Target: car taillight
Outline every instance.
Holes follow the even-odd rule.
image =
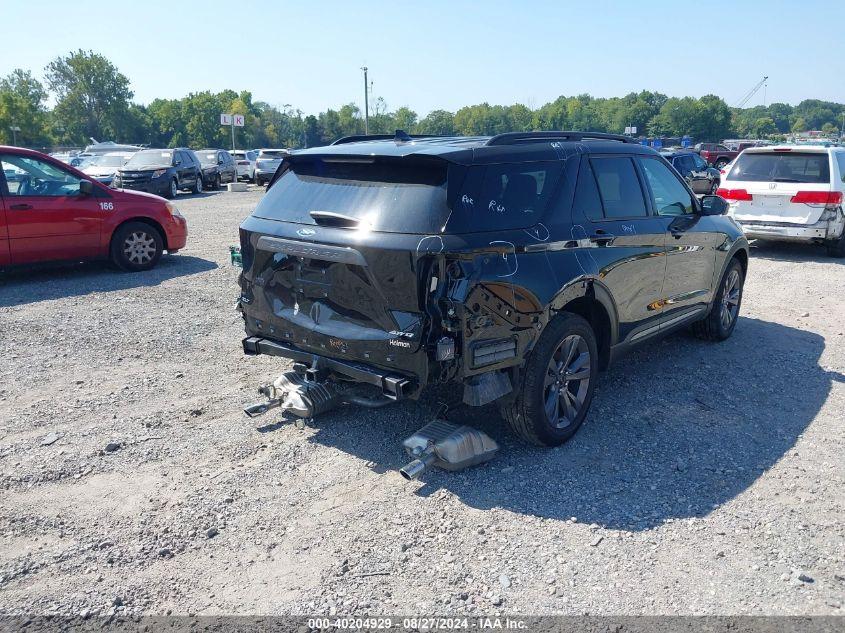
[[[751,201],[754,197],[744,189],[729,189],[719,188],[716,193],[716,194],[727,200],[742,201]]]
[[[843,199],[843,192],[809,191],[799,191],[789,200],[793,203],[816,204],[832,205],[832,206],[841,204]]]

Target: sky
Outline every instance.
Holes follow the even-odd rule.
[[[672,96],[718,95],[733,106],[766,74],[765,102],[797,103],[808,97],[845,103],[845,39],[837,33],[845,19],[845,4],[839,0],[686,2],[657,0],[633,2],[476,1],[450,0],[372,2],[321,0],[278,1],[120,2],[0,0],[1,77],[21,66],[41,78],[48,62],[79,48],[104,54],[130,79],[135,102],[148,103],[156,98],[177,98],[196,91],[250,90],[254,99],[313,113],[352,102],[363,106],[363,77],[360,66],[368,66],[374,97],[382,97],[391,111],[406,105],[422,116],[434,109],[455,110],[465,105],[522,103],[535,108],[562,95],[619,96],[646,88]],[[746,106],[763,104],[762,88]]]

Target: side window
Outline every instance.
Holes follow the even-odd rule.
[[[689,155],[681,155],[673,158],[673,165],[678,172],[684,177],[688,176],[691,172],[693,168],[693,161]]]
[[[594,173],[589,161],[585,159],[582,163],[579,171],[574,200],[574,206],[575,210],[580,210],[590,220],[597,221],[603,219],[603,213],[601,200],[596,182]]]
[[[9,196],[40,196],[49,197],[74,196],[79,194],[79,184],[81,179],[49,162],[29,157],[8,154],[0,156],[0,164],[3,168]]]
[[[837,152],[836,156],[839,168],[841,182],[845,183],[845,152]]]
[[[595,158],[591,160],[606,218],[611,219],[637,217],[646,217],[647,211],[642,190],[633,162],[630,158],[620,157],[610,157],[606,158]]]
[[[702,171],[707,167],[707,163],[697,154],[693,154],[691,157],[693,161],[694,165],[694,169],[697,171]]]
[[[647,180],[651,189],[653,202],[659,216],[674,216],[694,213],[694,206],[692,196],[674,173],[661,160],[649,158],[642,158],[641,163]]]

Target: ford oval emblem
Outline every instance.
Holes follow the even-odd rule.
[[[312,236],[316,234],[316,231],[313,229],[307,228],[303,228],[296,231],[297,235],[304,237]]]

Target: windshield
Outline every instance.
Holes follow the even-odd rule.
[[[284,158],[287,154],[287,152],[282,151],[262,150],[259,154],[259,158],[268,159],[273,159],[280,160]]]
[[[218,157],[216,152],[212,151],[213,152],[197,152],[199,158],[202,165],[216,165],[218,161]]]
[[[492,231],[507,228],[527,228],[539,222],[560,174],[560,162],[545,162],[464,167],[440,160],[404,160],[326,161],[319,159],[295,160],[263,198],[253,214],[258,217],[312,225],[316,223],[310,213],[315,211],[335,213],[358,221],[360,226],[374,231],[429,234]]]
[[[128,157],[117,155],[99,155],[91,158],[84,166],[89,167],[96,166],[101,167],[121,167],[126,161]]]
[[[164,166],[170,166],[172,162],[173,152],[169,150],[145,150],[137,153],[130,159],[126,162],[125,167],[130,168],[138,168]]]
[[[824,153],[788,152],[758,152],[741,154],[736,160],[728,176],[729,180],[742,181],[759,181],[809,183],[830,183],[830,177],[828,155]]]

